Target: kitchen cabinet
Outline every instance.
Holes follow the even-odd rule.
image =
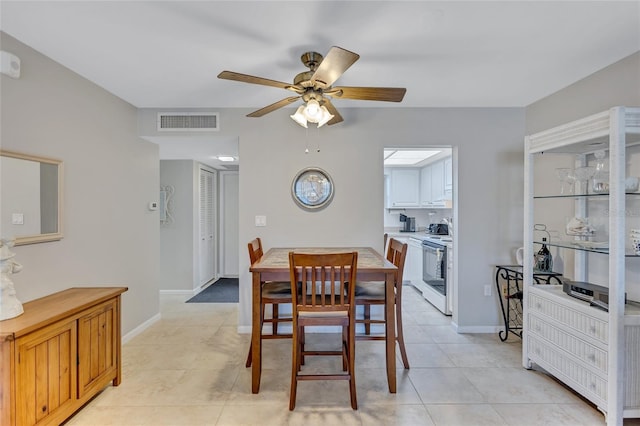
[[[408,240],[408,244],[407,255],[405,259],[405,264],[403,276],[403,281],[409,281],[413,286],[422,282],[422,241],[423,240],[411,237]]]
[[[421,206],[426,207],[446,207],[446,200],[452,200],[451,156],[446,158],[435,162],[422,168],[421,171]],[[447,178],[447,167],[449,170],[449,175]],[[447,191],[447,184],[450,185]]]
[[[629,250],[624,250],[630,227],[638,227],[638,217],[632,213],[640,204],[640,192],[625,193],[626,166],[635,167],[627,158],[627,153],[640,143],[640,108],[616,107],[601,113],[525,137],[525,148],[524,302],[523,364],[527,368],[538,365],[595,404],[606,414],[607,425],[621,425],[624,417],[640,417],[640,305],[633,302],[625,303],[625,294],[637,302],[640,292],[639,283],[625,279],[626,271],[640,268],[640,256]],[[591,212],[601,212],[601,245],[596,245],[582,237],[567,236],[549,241],[548,245],[556,248],[575,265],[572,279],[608,287],[608,311],[599,310],[588,302],[570,296],[563,292],[561,286],[539,285],[533,282],[533,247],[540,244],[540,236],[534,233],[534,224],[540,223],[537,214],[550,218],[568,210],[571,216],[588,218]],[[544,193],[535,187],[534,171],[538,165],[542,168],[557,155],[572,158],[578,168],[594,160],[594,152],[608,150],[609,194],[593,194],[583,185],[576,185],[575,194],[561,194],[559,180],[556,192]],[[607,271],[596,270],[594,264]]]
[[[452,157],[450,156],[444,159],[444,200],[452,200],[453,190],[453,178],[452,161]]]
[[[64,421],[112,381],[114,387],[121,383],[121,370],[120,295],[127,291],[127,287],[106,287],[102,288],[73,288],[23,304],[24,314],[0,323],[0,424],[5,425],[57,425]]]
[[[387,207],[393,208],[398,207],[420,207],[420,170],[416,168],[391,168],[389,175],[389,193],[387,198],[388,202]]]

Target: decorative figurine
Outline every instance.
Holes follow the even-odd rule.
[[[0,269],[1,273],[0,294],[0,321],[16,317],[20,315],[24,312],[21,302],[17,299],[14,285],[10,277],[11,274],[16,273],[22,270],[22,265],[14,260],[15,254],[9,248],[14,246],[15,240],[2,239],[0,242]]]

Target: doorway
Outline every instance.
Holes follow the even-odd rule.
[[[215,173],[200,167],[199,172],[199,262],[200,266],[199,271],[199,284],[201,286],[216,278],[216,256],[215,245],[216,237],[215,232],[216,226],[216,200],[215,195],[216,181],[216,177]]]

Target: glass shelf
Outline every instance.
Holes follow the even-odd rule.
[[[564,248],[583,251],[604,254],[609,255],[609,248],[601,248],[589,247],[581,246],[579,241],[561,241],[551,242],[547,241],[543,242],[548,246]],[[629,250],[625,250],[625,257],[640,257],[640,255],[636,255],[633,251]],[[534,241],[535,244],[543,245],[542,241]]]
[[[535,199],[574,199],[593,199],[608,200],[610,193],[603,193],[597,194],[592,193],[588,194],[579,194],[557,195],[542,195],[532,197]],[[640,192],[629,192],[624,195],[635,197],[640,197]]]

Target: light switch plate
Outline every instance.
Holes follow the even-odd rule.
[[[258,227],[265,227],[266,225],[266,216],[257,215],[256,217],[255,215],[255,226]]]
[[[13,213],[12,216],[12,224],[15,225],[23,225],[24,223],[24,214],[20,213]]]

